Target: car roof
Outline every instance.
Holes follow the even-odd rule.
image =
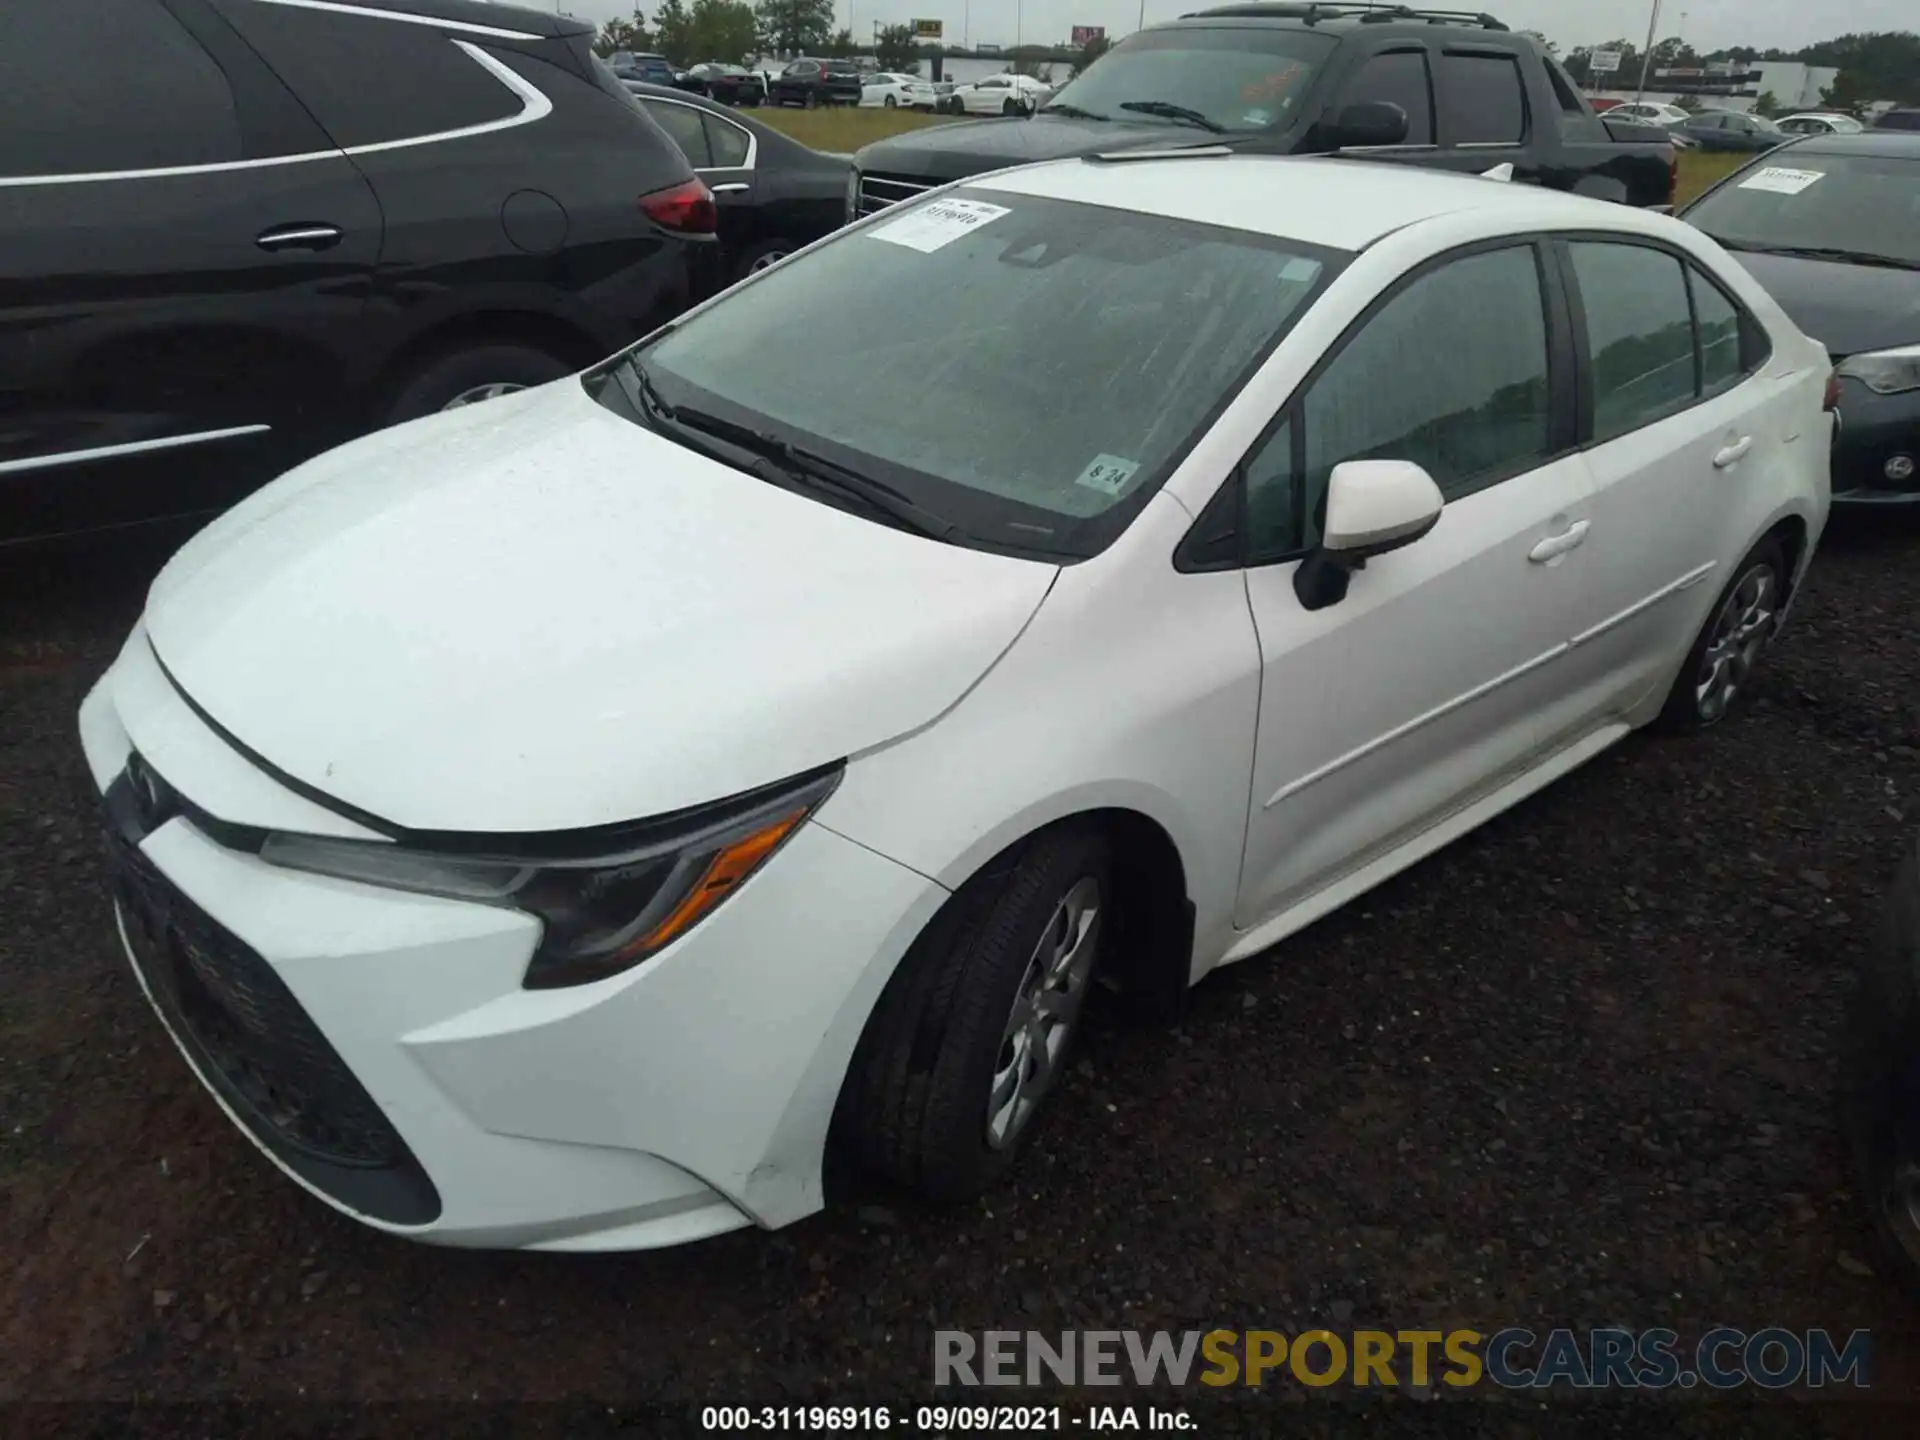
[[[978,177],[966,183],[977,187],[1087,203],[1267,234],[1330,248],[1357,252],[1391,232],[1440,216],[1473,209],[1508,211],[1515,228],[1560,223],[1602,223],[1641,212],[1537,187],[1374,161],[1239,154],[1217,151],[1203,155],[1138,151],[1109,157],[1048,162]]]
[[[1886,131],[1864,130],[1858,133],[1816,135],[1789,147],[1794,155],[1818,154],[1879,156],[1893,158],[1920,159],[1920,131]]]
[[[594,24],[567,15],[488,0],[328,0],[324,8],[378,12],[419,17],[498,32],[505,31],[547,38],[595,32]]]

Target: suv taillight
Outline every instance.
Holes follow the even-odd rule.
[[[639,203],[647,215],[659,226],[680,233],[711,235],[717,230],[717,213],[712,193],[704,183],[696,177],[671,187],[641,196]]]
[[[1840,377],[1837,371],[1830,373],[1827,381],[1823,405],[1823,409],[1830,413],[1838,410],[1842,396]]]

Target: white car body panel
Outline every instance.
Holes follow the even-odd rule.
[[[144,622],[81,709],[80,733],[95,784],[112,785],[134,749],[202,811],[236,825],[364,839],[374,834],[332,801],[407,828],[500,832],[576,830],[698,805],[844,758],[839,788],[733,896],[648,960],[602,980],[554,989],[523,988],[541,924],[524,912],[278,869],[172,816],[138,843],[171,884],[274,969],[414,1151],[445,1204],[432,1224],[367,1223],[441,1243],[557,1249],[637,1248],[796,1219],[820,1206],[826,1129],[862,1028],[895,966],[952,893],[1013,842],[1066,817],[1121,810],[1157,826],[1175,851],[1194,930],[1186,978],[1258,952],[1573,768],[1651,718],[1730,569],[1774,525],[1799,526],[1803,573],[1827,518],[1826,357],[1716,244],[1671,218],[1521,187],[1353,162],[1245,157],[1044,165],[969,179],[967,186],[1197,220],[1358,252],[1195,442],[1128,527],[1099,554],[1062,566],[939,544],[830,508],[693,454],[596,406],[572,380],[369,437],[301,467],[202,532],[156,582]],[[1690,254],[1734,292],[1772,336],[1772,360],[1726,394],[1449,502],[1430,533],[1368,562],[1338,604],[1307,611],[1291,584],[1299,562],[1189,573],[1172,563],[1184,536],[1280,408],[1385,289],[1433,256],[1503,236],[1581,232],[1647,237]]]
[[[188,695],[241,743],[302,782],[403,828],[502,832],[583,828],[686,808],[825,764],[929,722],[960,697],[1011,643],[1051,585],[1056,567],[948,546],[879,526],[706,459],[605,411],[571,378],[530,393],[500,415],[478,406],[358,440],[292,474],[290,500],[275,487],[216,522],[179,553],[155,586],[146,623],[162,662]],[[455,531],[460,544],[422,552],[419,535]],[[861,706],[844,706],[845,686],[861,690]]]

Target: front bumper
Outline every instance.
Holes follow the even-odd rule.
[[[1842,402],[1833,442],[1832,473],[1833,504],[1838,507],[1902,506],[1920,504],[1920,390],[1881,396],[1852,378],[1842,378]],[[1903,456],[1913,462],[1914,471],[1903,480],[1888,477],[1887,465]]]
[[[840,1082],[868,1011],[899,956],[947,893],[932,882],[814,823],[797,832],[777,857],[683,939],[630,972],[578,988],[526,991],[520,982],[538,938],[538,921],[515,910],[400,892],[280,869],[217,841],[187,813],[111,831],[123,941],[143,989],[195,1072],[238,1126],[282,1171],[331,1205],[375,1227],[441,1244],[567,1250],[636,1249],[679,1243],[752,1224],[782,1225],[819,1208],[825,1136]],[[197,722],[141,685],[144,637],[137,638],[82,706],[82,738],[96,783],[111,793],[136,746],[182,765],[200,743],[177,745],[172,733]],[[274,825],[263,790],[220,798],[247,811],[219,822]],[[163,769],[152,767],[191,800],[197,776]]]

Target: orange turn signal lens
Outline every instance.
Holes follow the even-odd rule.
[[[805,808],[792,811],[718,850],[684,898],[652,929],[623,947],[623,956],[644,955],[663,947],[714,908],[753,873],[807,815]]]

